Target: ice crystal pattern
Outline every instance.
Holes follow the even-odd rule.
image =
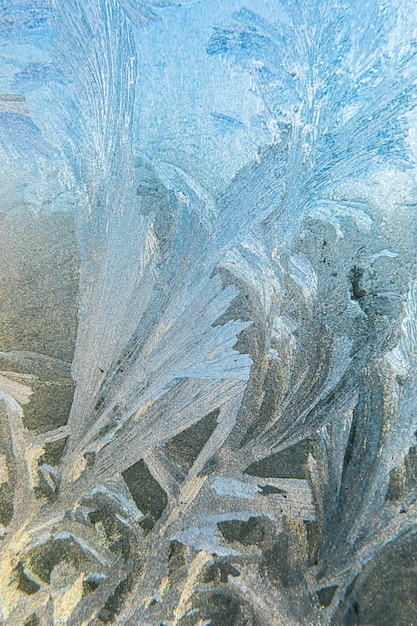
[[[235,12],[214,2],[107,0],[5,0],[0,8],[2,58],[0,124],[5,234],[25,218],[35,234],[57,223],[60,287],[68,314],[75,301],[64,290],[77,284],[77,333],[67,354],[61,336],[48,349],[46,327],[37,333],[44,348],[34,349],[35,338],[2,344],[0,382],[1,616],[5,625],[136,625],[411,624],[417,613],[414,559],[417,523],[416,370],[415,182],[417,10],[412,0],[278,0],[250,2]],[[184,167],[184,146],[188,140],[190,155],[201,138],[171,131],[169,159],[151,143],[144,149],[143,111],[153,107],[139,80],[144,37],[189,16],[210,17],[210,4],[217,17],[204,44],[204,68],[222,68],[241,77],[258,104],[258,115],[242,121],[215,108],[215,94],[194,104],[220,137],[234,173],[219,193],[198,179],[199,168]],[[252,157],[245,160],[240,135],[260,138]],[[69,225],[75,216],[75,257],[69,255]],[[13,303],[21,289],[10,274],[7,279]],[[180,74],[187,90],[187,63]],[[192,108],[181,116],[196,119]]]

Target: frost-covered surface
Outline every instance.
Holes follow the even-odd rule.
[[[124,624],[134,626],[180,625],[412,624],[417,613],[415,565],[417,518],[416,273],[417,9],[412,0],[249,0],[243,7],[239,0],[7,0],[0,5],[1,302],[0,363],[0,606],[2,623],[27,626]]]

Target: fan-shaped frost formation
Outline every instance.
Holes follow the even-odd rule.
[[[416,165],[417,10],[413,0],[250,0],[245,4],[212,0],[5,0],[0,7],[0,125],[2,238],[0,364],[0,621],[11,626],[124,624],[134,626],[187,626],[412,624],[417,614],[415,559],[417,520],[417,394]]]

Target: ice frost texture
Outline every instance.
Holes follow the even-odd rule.
[[[14,626],[124,624],[134,626],[227,626],[413,624],[416,618],[417,481],[416,274],[417,9],[414,0],[248,0],[243,8],[238,0],[4,0],[0,6],[1,75],[0,81],[1,223],[2,235],[0,365],[0,622]]]

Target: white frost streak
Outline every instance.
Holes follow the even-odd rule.
[[[290,259],[289,266],[290,274],[293,279],[302,290],[307,300],[314,298],[317,292],[318,280],[317,274],[309,259],[303,254],[295,254]]]
[[[145,452],[174,436],[189,427],[209,413],[215,406],[220,408],[225,404],[229,403],[231,398],[240,396],[243,392],[246,385],[243,381],[226,380],[222,382],[203,381],[196,379],[183,379],[172,390],[164,395],[159,402],[152,406],[143,414],[133,418],[120,432],[119,436],[101,451],[96,460],[93,473],[99,479],[105,478],[109,472],[116,473],[122,472],[143,456]]]
[[[31,388],[19,381],[14,379],[16,377],[25,380],[25,375],[20,375],[13,372],[2,372],[0,375],[0,398],[4,400],[11,410],[15,411],[20,415],[22,415],[22,411],[20,405],[29,403],[32,392]],[[27,376],[31,382],[33,380],[33,376]]]

